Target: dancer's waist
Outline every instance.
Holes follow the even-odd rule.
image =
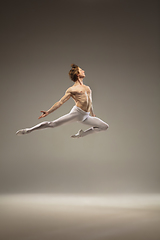
[[[76,106],[72,107],[81,113],[85,115],[87,114],[88,116],[90,113],[91,112],[87,112],[83,110],[75,105]]]

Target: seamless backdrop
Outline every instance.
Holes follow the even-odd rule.
[[[0,193],[89,193],[156,193],[160,191],[160,175],[159,124],[160,120],[159,105],[160,78],[159,69],[160,58],[159,45],[160,40],[159,25],[159,5],[157,0],[148,1],[138,0],[96,0],[75,1],[70,0],[48,1],[49,0],[15,1],[3,1],[1,8],[1,36],[0,40],[1,80],[0,96],[1,100],[1,122],[0,127],[1,137],[0,144],[1,148],[0,163]],[[54,129],[38,131],[22,137],[16,137],[15,132],[19,129],[32,126],[39,122],[40,110],[47,110],[62,97],[68,87],[73,85],[68,76],[71,63],[75,63],[86,71],[85,84],[90,86],[93,92],[93,103],[95,114],[110,125],[107,131],[80,139],[69,138],[81,128],[87,128],[79,123],[70,124]],[[55,112],[48,116],[45,120],[53,120],[69,112],[75,102],[71,99]]]

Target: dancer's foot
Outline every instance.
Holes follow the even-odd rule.
[[[21,136],[25,134],[29,133],[29,129],[20,129],[22,130],[18,130],[16,133],[16,135]]]
[[[83,129],[79,130],[77,134],[70,136],[73,138],[78,138],[83,136],[81,135],[85,132],[82,130]]]

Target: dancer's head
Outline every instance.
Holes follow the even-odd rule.
[[[85,74],[83,70],[75,64],[71,64],[71,68],[72,67],[70,71],[69,72],[69,77],[70,77],[72,81],[76,82],[78,79],[78,77],[84,78],[85,76]]]
[[[71,68],[72,67],[70,71],[69,72],[69,77],[70,77],[72,81],[76,82],[78,78],[79,71],[79,67],[75,64],[71,64]]]

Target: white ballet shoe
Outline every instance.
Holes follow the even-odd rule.
[[[81,135],[85,132],[82,130],[83,129],[79,130],[77,134],[70,136],[73,138],[78,138],[83,136]]]
[[[16,135],[21,136],[25,134],[29,133],[28,129],[20,129],[22,130],[18,130],[16,133]]]

